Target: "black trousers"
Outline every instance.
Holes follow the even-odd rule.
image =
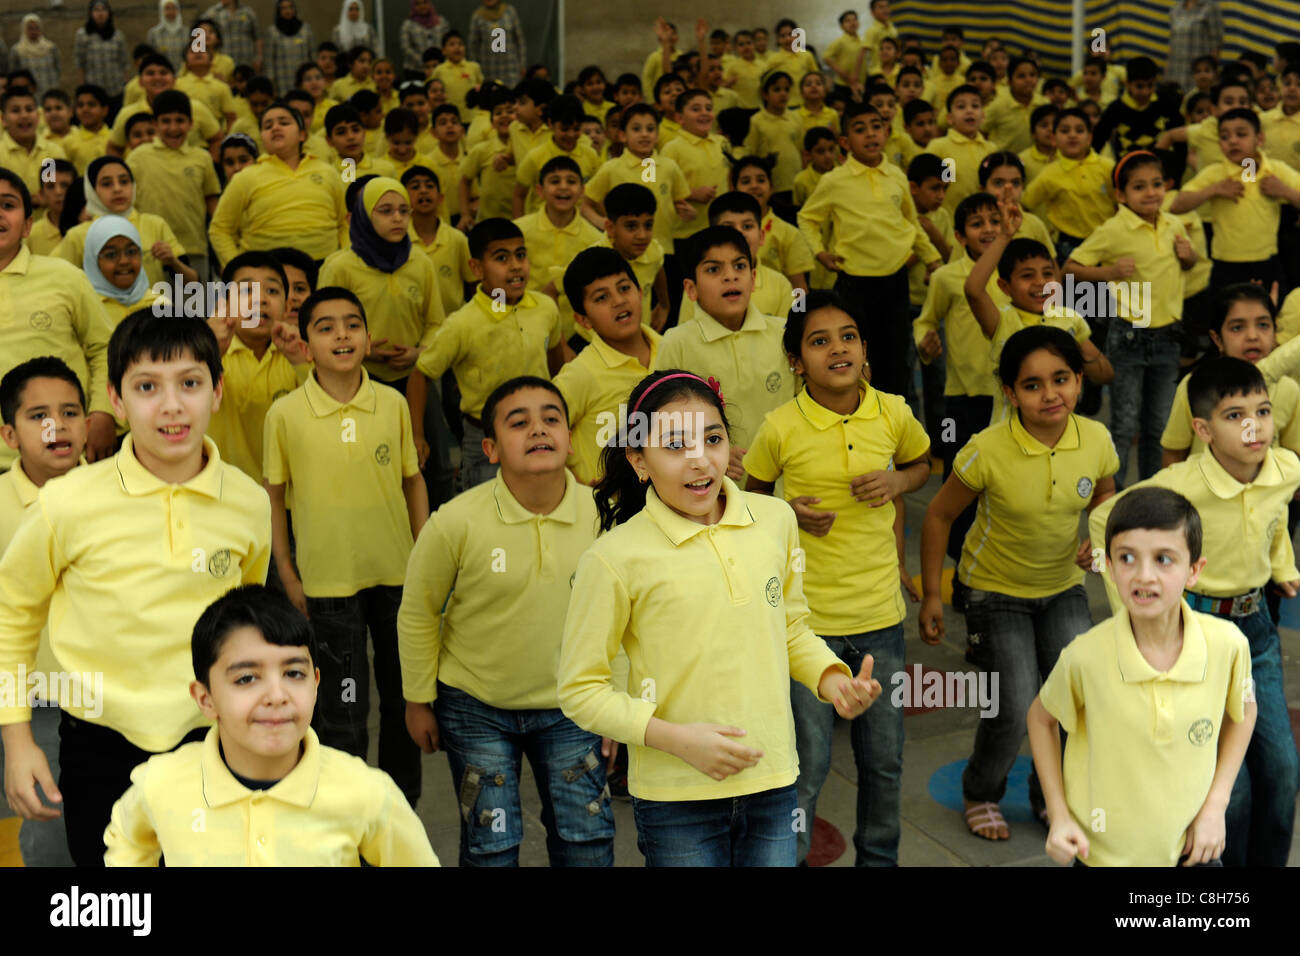
[[[113,806],[129,787],[132,769],[156,754],[137,747],[115,730],[71,716],[65,711],[61,713],[59,758],[60,774],[58,785],[64,799],[63,807],[70,853],[77,867],[103,867],[105,848],[104,833],[110,823]],[[188,734],[171,749],[205,738],[208,728],[198,728]]]
[[[952,471],[954,459],[973,435],[989,427],[993,403],[992,396],[951,395],[945,398],[945,420],[938,447],[944,459],[943,475],[945,482]],[[951,527],[947,547],[947,553],[955,562],[960,560],[965,538],[973,523],[979,503],[973,502],[960,514]]]
[[[909,372],[907,361],[907,349],[911,336],[909,317],[910,300],[907,268],[903,267],[893,274],[882,276],[856,276],[840,272],[833,289],[846,303],[850,311],[858,321],[866,340],[871,386],[880,391],[903,395],[906,376]]]

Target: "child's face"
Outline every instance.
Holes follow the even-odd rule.
[[[540,109],[534,101],[528,96],[520,96],[515,105],[515,119],[531,127],[540,121]]]
[[[319,100],[324,94],[326,83],[325,74],[319,69],[307,70],[303,77],[302,89],[313,97],[313,100]]]
[[[500,103],[493,107],[491,123],[494,130],[499,134],[507,133],[515,115],[514,104],[510,102]]]
[[[552,137],[557,147],[566,153],[572,151],[577,145],[581,132],[581,123],[554,123],[552,127]]]
[[[721,64],[719,60],[711,58],[706,64],[701,76],[702,82],[705,88],[711,91],[715,91],[719,88],[723,76]]]
[[[263,267],[246,267],[236,270],[232,277],[233,283],[257,290],[251,301],[255,306],[250,314],[241,314],[238,293],[232,293],[228,303],[232,314],[237,314],[240,320],[235,327],[235,333],[244,345],[256,350],[270,343],[272,327],[284,317],[286,295],[282,281],[274,269]]]
[[[390,191],[383,194],[376,203],[370,215],[371,222],[377,234],[383,239],[389,242],[400,242],[407,234],[411,216],[411,204],[396,191]]]
[[[987,102],[995,95],[996,89],[995,77],[982,71],[975,71],[968,74],[967,82],[979,91],[981,102]]]
[[[743,213],[729,212],[718,217],[717,224],[721,226],[728,226],[737,230],[743,235],[749,247],[751,255],[756,261],[763,239],[760,224],[751,213]]]
[[[272,97],[264,92],[259,91],[251,93],[247,97],[247,102],[250,110],[253,114],[255,118],[260,118],[273,101]]]
[[[5,107],[3,113],[3,124],[6,132],[21,145],[29,145],[35,140],[39,114],[35,101],[25,96],[19,96],[11,100]]]
[[[677,112],[676,104],[677,98],[686,92],[686,88],[678,79],[670,83],[665,83],[659,90],[659,111],[667,116],[674,116]]]
[[[645,158],[651,154],[657,145],[658,135],[658,125],[650,115],[639,114],[632,117],[627,124],[624,134],[624,140],[627,147],[634,155]]]
[[[307,274],[299,268],[290,264],[282,264],[289,286],[288,292],[285,303],[283,321],[291,325],[294,331],[297,332],[298,309],[312,291]]]
[[[290,106],[299,112],[305,126],[310,129],[313,118],[315,109],[315,105],[314,101],[310,101],[297,99],[286,100]],[[264,109],[261,114],[257,116],[260,128],[261,116],[265,114],[266,110]]]
[[[1265,390],[1244,395],[1226,395],[1215,408],[1209,419],[1193,418],[1193,427],[1197,436],[1208,445],[1219,460],[1248,467],[1259,466],[1266,456],[1274,434],[1274,423],[1269,395]]]
[[[352,77],[357,80],[365,80],[369,75],[372,60],[372,56],[368,53],[361,53],[353,59],[350,65],[350,72]]]
[[[1073,159],[1085,157],[1091,148],[1091,131],[1086,123],[1076,116],[1068,116],[1061,120],[1055,127],[1055,136],[1056,146],[1064,156]]]
[[[978,131],[984,117],[984,113],[981,100],[977,94],[963,93],[954,98],[949,114],[949,122],[951,126],[963,135],[973,137]]]
[[[372,69],[372,75],[378,91],[385,94],[392,89],[395,81],[395,72],[392,63],[386,60],[382,60],[375,63]]]
[[[307,329],[307,348],[317,369],[339,375],[351,374],[361,366],[370,348],[370,339],[365,322],[355,304],[345,299],[322,300],[314,305]]]
[[[816,105],[824,101],[826,94],[825,82],[820,73],[809,73],[804,76],[800,84],[801,95],[806,104]]]
[[[1011,299],[1013,306],[1034,314],[1042,314],[1048,298],[1047,286],[1057,280],[1056,266],[1052,260],[1045,257],[1027,259],[1015,265],[1008,280],[998,280],[998,285]]]
[[[31,219],[25,212],[21,196],[11,183],[0,180],[0,255],[10,255],[18,248],[22,239],[26,237],[30,229]]]
[[[909,188],[918,213],[929,213],[942,206],[947,190],[948,184],[939,177],[931,176],[919,183],[909,183]]]
[[[793,28],[787,25],[781,25],[776,32],[776,38],[779,48],[787,51],[791,50],[793,41]]]
[[[686,103],[679,117],[679,122],[686,131],[700,137],[706,137],[712,127],[714,120],[714,114],[711,100],[704,96],[695,96]],[[787,85],[787,99],[788,97],[788,83]]]
[[[410,131],[403,129],[387,135],[386,140],[390,157],[400,163],[409,163],[414,156],[416,135]]]
[[[627,450],[627,458],[639,472],[647,475],[662,503],[679,515],[697,523],[711,525],[721,519],[724,509],[719,499],[722,483],[730,458],[730,444],[719,413],[711,403],[694,396],[666,403],[650,416],[648,448]]]
[[[1193,66],[1193,77],[1194,83],[1197,89],[1207,92],[1211,89],[1215,81],[1215,70],[1213,65],[1204,62]]]
[[[1271,353],[1276,345],[1276,330],[1275,321],[1263,304],[1250,300],[1241,300],[1232,303],[1219,330],[1210,330],[1210,336],[1216,347],[1225,355],[1256,363]]]
[[[557,170],[548,174],[539,185],[540,195],[547,208],[560,213],[567,213],[573,210],[582,197],[583,189],[581,178],[570,170]]]
[[[56,172],[55,178],[51,181],[42,183],[41,192],[45,204],[50,213],[56,215],[61,212],[67,191],[75,180],[71,173]]]
[[[754,58],[755,50],[755,39],[751,36],[737,36],[734,41],[736,54],[743,59],[749,60]]]
[[[45,101],[44,110],[45,121],[51,133],[61,136],[67,133],[71,124],[71,111],[65,103],[58,99],[50,98]]]
[[[791,84],[783,78],[777,80],[769,86],[763,94],[764,101],[769,109],[780,111],[785,109],[789,100]]]
[[[1031,353],[1023,360],[1013,388],[1002,387],[1010,403],[1020,411],[1021,418],[1026,424],[1046,429],[1059,427],[1075,409],[1082,387],[1082,376],[1071,369],[1061,357],[1046,349],[1040,349]]]
[[[416,114],[420,127],[425,129],[429,120],[431,109],[428,98],[423,91],[406,93],[402,98],[401,103],[402,107]]]
[[[94,183],[96,193],[111,213],[124,213],[130,206],[133,199],[134,185],[128,169],[120,163],[108,163],[101,168]]]
[[[720,245],[706,250],[692,278],[683,279],[685,294],[694,301],[709,315],[723,324],[739,326],[744,320],[753,287],[754,277],[750,255],[745,255],[730,245]]]
[[[1219,124],[1219,143],[1226,160],[1234,164],[1239,164],[1243,159],[1256,157],[1263,142],[1263,134],[1255,131],[1247,119],[1233,119]]]
[[[1139,216],[1150,221],[1155,221],[1165,197],[1165,180],[1162,168],[1154,163],[1140,167],[1133,171],[1126,183],[1121,196],[1123,203]]]
[[[76,388],[64,379],[40,377],[30,379],[23,388],[13,423],[0,426],[0,435],[9,447],[19,452],[25,469],[31,476],[48,478],[63,474],[76,466],[84,450],[87,437],[86,416]]]
[[[499,289],[504,291],[506,303],[516,304],[524,294],[530,269],[530,264],[523,238],[510,238],[489,243],[481,259],[470,259],[471,269],[481,281],[483,288],[490,297]]]
[[[1101,109],[1099,104],[1094,101],[1090,100],[1080,104],[1080,107],[1088,117],[1089,123],[1089,131],[1095,128],[1101,116]]]
[[[82,127],[90,131],[97,131],[104,121],[106,114],[106,108],[95,96],[88,94],[81,94],[76,101],[76,114],[78,122]]]
[[[1053,86],[1050,91],[1046,94],[1048,101],[1059,109],[1064,109],[1067,105],[1070,97],[1070,93],[1068,87],[1058,86]]]
[[[443,52],[449,62],[458,63],[464,58],[465,52],[465,48],[463,40],[458,37],[453,37],[445,42],[443,46]]]
[[[765,209],[772,192],[770,177],[764,169],[751,165],[747,165],[740,170],[736,182],[736,189],[754,197],[759,203],[761,208]]]
[[[1281,79],[1280,97],[1284,109],[1294,111],[1300,108],[1300,74],[1289,72]]]
[[[913,74],[909,74],[900,78],[897,85],[899,103],[904,105],[912,100],[920,98],[923,92],[924,86],[922,78]]]
[[[859,31],[859,19],[856,13],[849,13],[845,14],[841,22],[841,28],[846,33],[856,37]]]
[[[824,139],[817,142],[809,153],[810,163],[813,169],[820,173],[828,172],[838,163],[840,155],[837,143],[832,139]]]
[[[965,245],[971,258],[976,260],[997,237],[1001,219],[999,211],[991,206],[974,210],[967,218],[964,227],[956,236]]]
[[[420,175],[412,177],[405,185],[410,197],[412,210],[416,213],[423,215],[427,215],[436,211],[441,200],[441,194],[439,189],[432,179],[424,175]]]
[[[242,146],[235,145],[222,150],[221,159],[223,170],[228,183],[237,172],[254,163],[255,159],[251,152]]]
[[[136,456],[148,471],[158,476],[192,476],[197,473],[202,456],[203,442],[211,417],[220,407],[223,382],[213,382],[208,366],[190,352],[186,351],[167,359],[154,359],[144,352],[128,366],[122,378],[120,393],[109,383],[110,401],[118,418],[126,420],[132,433]]]
[[[603,101],[606,87],[606,83],[602,76],[597,74],[588,78],[586,82],[580,87],[583,95],[589,102],[596,103],[600,103]]]
[[[175,149],[180,149],[185,143],[189,136],[192,125],[192,119],[180,113],[166,113],[157,117],[156,122],[159,137],[166,146]]]
[[[1196,583],[1207,560],[1204,555],[1192,564],[1184,528],[1170,530],[1148,529],[1133,529],[1114,536],[1111,541],[1107,561],[1112,580],[1132,621],[1157,621],[1179,608],[1184,591]]]
[[[899,50],[896,44],[890,39],[888,43],[882,38],[880,45],[880,65],[886,69],[891,68],[898,59]]]
[[[1005,165],[992,170],[984,190],[1000,198],[1009,198],[1019,205],[1024,186],[1024,176],[1015,166]]]
[[[1056,145],[1055,140],[1054,125],[1055,117],[1050,114],[1041,119],[1033,127],[1032,133],[1035,144],[1041,152],[1050,152],[1054,150]]]
[[[1194,123],[1201,122],[1214,115],[1213,106],[1210,100],[1203,97],[1196,102],[1190,109],[1187,114],[1187,120],[1189,124]]]
[[[571,439],[566,416],[560,399],[550,389],[527,387],[506,396],[495,409],[493,426],[496,437],[483,439],[483,450],[492,464],[501,466],[503,471],[521,476],[548,475],[563,472],[567,456],[571,450]]]
[[[999,79],[1005,76],[1009,63],[1009,54],[1004,50],[999,49],[990,53],[988,60],[989,63],[994,69]]]
[[[599,152],[604,145],[605,139],[605,130],[603,122],[595,118],[582,122],[580,127],[581,133],[587,136],[591,142],[593,149]]]
[[[636,87],[629,85],[621,85],[616,88],[615,95],[615,101],[620,108],[624,109],[628,106],[641,101],[641,96],[640,92]]]
[[[1126,89],[1129,95],[1138,106],[1145,106],[1150,100],[1154,92],[1155,81],[1148,79],[1130,80],[1126,83]]]
[[[326,77],[330,77],[335,74],[336,66],[336,54],[332,51],[320,51],[317,56],[316,63],[322,73]]]
[[[133,124],[127,135],[127,152],[153,140],[156,135],[156,124],[151,120],[142,120]]]
[[[851,119],[847,125],[846,132],[841,138],[841,146],[856,160],[866,165],[874,165],[879,161],[887,135],[887,128],[879,116],[872,114],[859,114]]]
[[[870,97],[869,104],[875,108],[886,123],[892,123],[894,118],[897,106],[897,98],[892,94],[880,93]]]
[[[1243,108],[1250,108],[1250,94],[1246,87],[1233,85],[1222,89],[1215,105],[1215,115],[1220,116],[1232,109]]]
[[[960,61],[958,53],[954,50],[945,48],[941,52],[939,56],[939,63],[941,71],[946,75],[950,76],[955,73]]]
[[[328,143],[341,157],[359,159],[364,151],[365,133],[363,126],[357,121],[344,121],[336,124],[329,132],[327,139]]]
[[[640,335],[643,302],[641,291],[625,273],[616,273],[590,282],[585,289],[580,311],[575,311],[575,321],[581,326],[592,330],[606,343],[630,342]],[[617,250],[620,240],[614,236],[619,226],[612,222],[606,227]],[[621,221],[641,217],[619,217]]]
[[[220,653],[209,671],[206,683],[193,681],[189,690],[205,716],[217,721],[223,754],[232,772],[258,779],[280,779],[297,765],[302,741],[311,723],[320,677],[306,646],[281,646],[269,643],[259,628],[243,625],[228,632],[220,645]]]
[[[105,278],[116,288],[128,291],[134,284],[141,270],[141,248],[127,236],[116,236],[106,241],[97,258],[97,266]]]
[[[379,129],[382,124],[384,116],[382,105],[377,105],[372,109],[360,112],[361,121],[364,128],[370,130]]]
[[[1255,91],[1255,101],[1261,110],[1270,110],[1276,106],[1280,98],[1277,87],[1271,76],[1264,75],[1260,77],[1256,84]],[[46,112],[48,122],[49,111]]]
[[[883,23],[889,19],[891,10],[889,0],[873,0],[870,6],[872,16]]]
[[[196,50],[191,47],[186,49],[185,58],[186,65],[191,72],[201,76],[206,74],[210,69],[212,57],[210,52],[206,50]]]
[[[758,30],[753,33],[753,41],[756,53],[766,53],[769,45],[769,33],[765,30]]]
[[[851,316],[836,307],[824,307],[807,315],[799,356],[791,356],[793,368],[811,385],[828,391],[841,392],[856,390],[867,360],[865,346],[856,323]]]
[[[262,141],[267,152],[280,156],[297,153],[299,146],[305,139],[305,131],[299,127],[294,117],[285,108],[267,109],[260,121]]]
[[[1038,83],[1039,75],[1037,68],[1033,64],[1023,63],[1018,65],[1011,77],[1009,85],[1013,96],[1023,101],[1031,98]]]
[[[653,212],[633,215],[624,215],[615,220],[606,220],[608,235],[614,248],[626,259],[635,259],[643,255],[653,239],[655,217]]]
[[[463,133],[463,127],[458,118],[450,113],[444,113],[438,116],[434,124],[433,132],[436,139],[441,143],[452,144],[458,141]]]

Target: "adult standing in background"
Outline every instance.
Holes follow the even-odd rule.
[[[1223,21],[1217,0],[1176,0],[1171,12],[1171,28],[1168,59],[1164,79],[1177,84],[1185,90],[1192,87],[1192,64],[1197,57],[1208,55],[1218,58],[1224,37]]]
[[[123,33],[114,26],[112,12],[107,0],[91,0],[85,24],[77,30],[74,42],[78,86],[86,83],[98,85],[106,91],[110,98],[110,115],[114,115],[120,106],[130,64],[126,39]]]
[[[38,95],[48,90],[59,87],[61,68],[58,47],[44,35],[40,17],[34,13],[30,13],[22,18],[18,40],[10,54],[10,70],[27,69],[34,75]]]
[[[220,0],[204,12],[203,17],[216,21],[222,38],[222,49],[237,65],[247,65],[252,67],[256,73],[261,73],[263,65],[263,43],[258,33],[256,15],[250,7],[240,5],[239,0]]]
[[[344,0],[338,25],[334,28],[332,38],[341,53],[345,54],[355,46],[365,46],[382,56],[383,52],[375,30],[365,18],[363,5],[360,0]]]
[[[298,66],[314,60],[316,46],[311,26],[298,17],[295,0],[277,0],[275,19],[266,37],[265,52],[267,59],[267,74],[273,82],[276,96],[282,96],[295,86],[294,80]]]
[[[441,47],[444,36],[450,28],[448,21],[437,14],[431,0],[411,0],[410,16],[404,21],[401,31],[402,69],[423,73],[423,52],[431,47]]]
[[[526,41],[518,13],[513,6],[500,0],[483,0],[482,4],[471,16],[468,44],[468,59],[479,64],[485,81],[496,80],[512,88],[522,80],[527,61]],[[505,32],[496,35],[501,42],[495,40],[493,33],[499,29]]]
[[[191,35],[185,24],[178,0],[159,0],[159,22],[148,30],[145,41],[159,53],[167,57],[178,71],[184,63],[184,55],[191,39]]]

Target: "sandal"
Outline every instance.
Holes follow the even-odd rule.
[[[982,802],[965,807],[964,815],[970,832],[986,840],[995,841],[1009,839],[1009,829],[997,803],[993,802]],[[999,834],[1006,833],[1005,837]]]

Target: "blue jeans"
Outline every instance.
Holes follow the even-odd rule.
[[[1027,734],[1027,713],[1044,679],[1051,673],[1062,650],[1078,635],[1092,628],[1085,589],[1082,584],[1045,598],[1026,599],[971,588],[965,601],[968,630],[981,633],[991,658],[991,670],[999,679],[996,715],[981,719],[976,732],[974,748],[963,775],[963,789],[966,800],[999,802],[1005,794],[1007,777]],[[1036,775],[1031,773],[1029,783],[1031,807],[1040,809],[1044,803]]]
[[[461,818],[459,866],[517,866],[523,826],[520,798],[521,757],[527,756],[537,782],[551,866],[613,866],[614,821],[599,737],[578,727],[558,709],[507,710],[494,707],[440,681],[434,706],[441,742],[448,755]]]
[[[1110,387],[1111,433],[1121,466],[1115,477],[1117,490],[1123,487],[1133,437],[1139,440],[1138,464],[1140,480],[1145,480],[1160,470],[1162,455],[1160,439],[1171,410],[1178,379],[1182,346],[1181,332],[1177,323],[1157,329],[1135,328],[1124,319],[1113,319],[1107,334],[1105,352],[1115,371]]]
[[[1247,617],[1229,618],[1245,635],[1250,645],[1257,710],[1256,724],[1247,752],[1234,784],[1226,814],[1226,840],[1223,859],[1226,866],[1286,866],[1291,845],[1300,763],[1291,727],[1284,689],[1279,635],[1267,610],[1262,608]]]
[[[703,800],[665,802],[633,798],[638,847],[645,857],[647,867],[791,867],[796,865],[798,805],[796,785],[741,796]]]
[[[897,866],[900,831],[900,792],[903,752],[903,709],[892,705],[889,694],[883,694],[867,713],[850,722],[851,738],[858,778],[856,828],[853,836],[857,866]],[[800,771],[797,783],[798,802],[805,825],[798,830],[798,861],[803,861],[808,855],[817,800],[830,768],[835,711],[833,705],[820,703],[811,690],[792,680],[792,706]],[[866,653],[874,657],[873,675],[886,686],[890,675],[901,672],[904,666],[904,630],[902,624],[855,635],[822,637],[827,644],[857,675]]]
[[[23,820],[19,832],[19,845],[24,867],[71,867],[75,865],[70,852],[65,821],[62,815],[55,819],[47,821]],[[59,750],[60,743],[59,730],[61,711],[57,706],[32,707],[31,730],[35,741],[45,755],[53,778],[57,781],[60,777]],[[60,807],[44,797],[44,791],[38,787],[38,792],[46,806]]]
[[[400,587],[376,586],[342,598],[307,598],[310,619],[317,642],[321,679],[313,725],[322,743],[366,759],[368,751],[368,737],[370,676],[366,642],[367,629],[373,646],[376,684],[380,697],[379,768],[390,775],[414,808],[421,793],[420,751],[406,729],[396,623],[402,592]]]

